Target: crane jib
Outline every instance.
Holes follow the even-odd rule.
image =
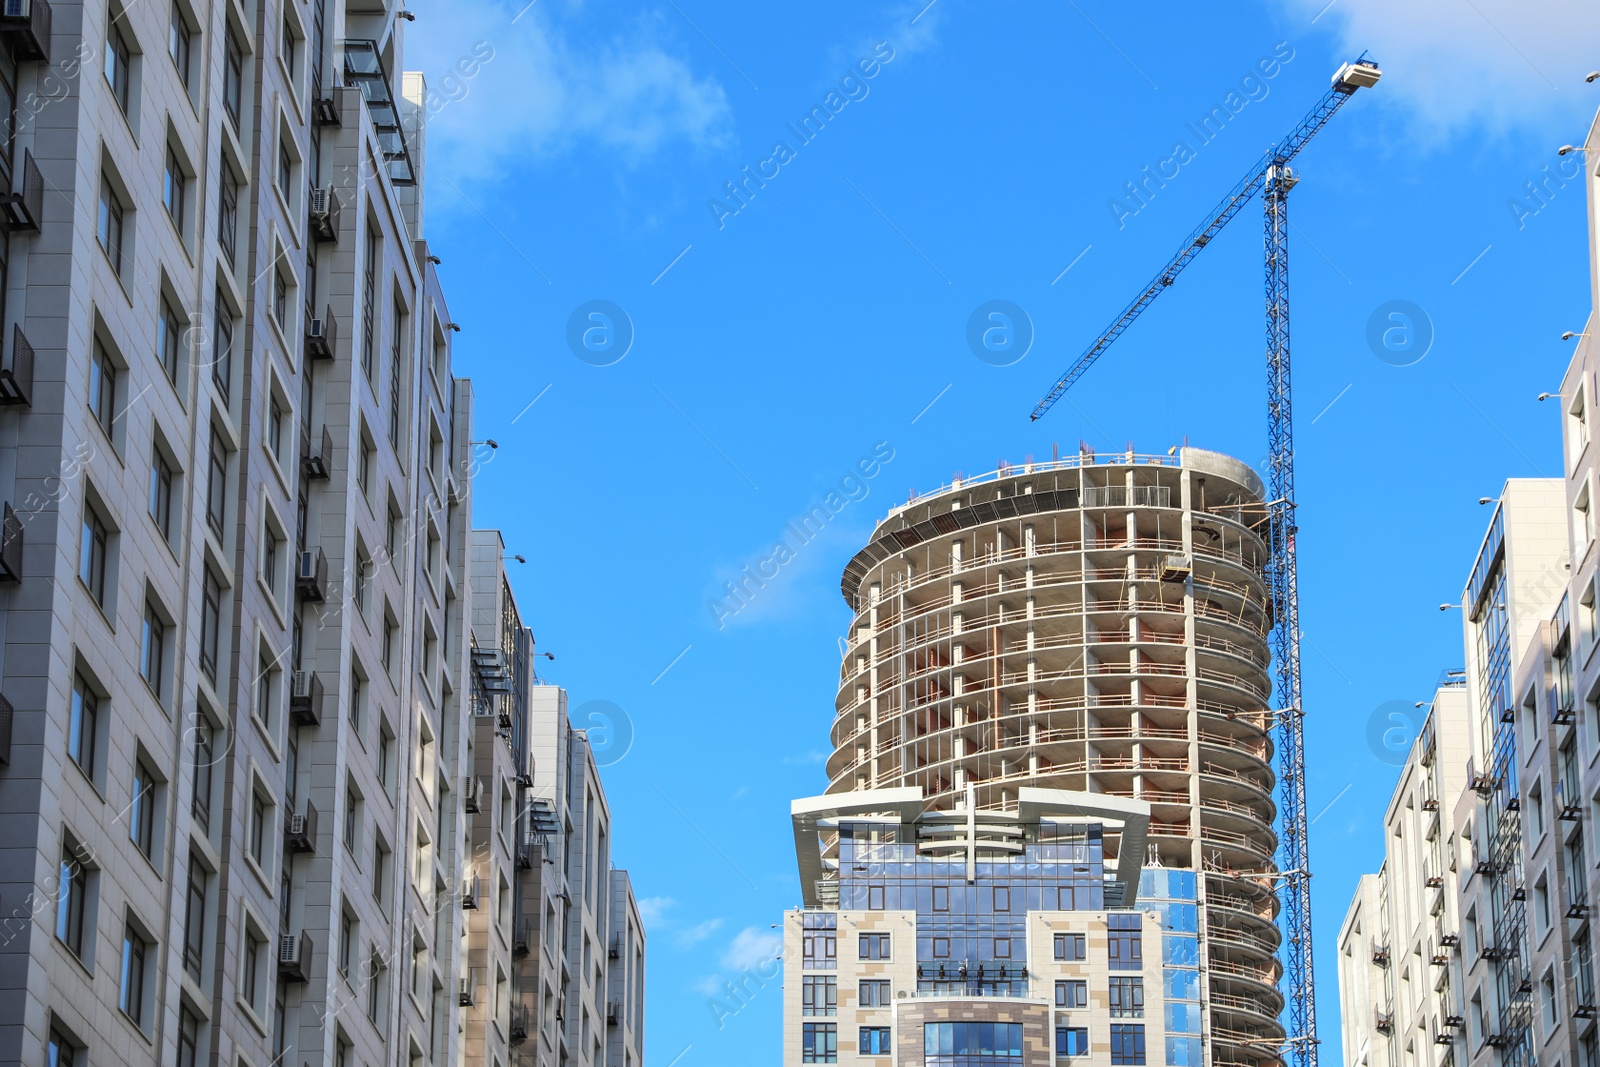
[[[1155,277],[1136,300],[1130,304],[1037,405],[1030,416],[1030,422],[1040,419],[1099,356],[1145,309],[1162,290],[1172,285],[1177,275],[1260,190],[1272,168],[1286,166],[1358,88],[1376,84],[1378,69],[1364,57],[1341,68],[1332,85],[1314,107],[1284,139],[1271,147],[1208,216],[1209,220],[1191,233],[1178,252]]]

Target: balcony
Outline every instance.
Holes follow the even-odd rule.
[[[1380,966],[1387,966],[1390,961],[1390,950],[1388,944],[1374,941],[1371,947],[1371,962]]]
[[[1469,788],[1486,797],[1493,789],[1495,784],[1493,776],[1489,774],[1481,773],[1477,770],[1473,759],[1469,757],[1466,766],[1466,778]]]
[[[317,546],[300,554],[296,578],[296,590],[301,599],[320,603],[326,600],[328,566],[326,556],[321,547]]]
[[[12,346],[0,361],[0,406],[14,406],[31,407],[31,395],[33,386],[35,353],[19,325],[14,326]]]
[[[0,11],[0,37],[11,49],[17,61],[36,60],[49,64],[52,29],[52,10],[48,0],[4,0]]]
[[[315,807],[307,800],[304,813],[291,812],[286,815],[285,822],[284,847],[286,853],[311,853],[315,851],[317,835],[317,813]]]
[[[1583,919],[1588,915],[1587,900],[1586,872],[1576,872],[1568,877],[1567,906],[1565,910],[1566,917],[1570,919]]]
[[[319,675],[309,671],[296,671],[292,673],[290,704],[290,718],[294,726],[320,727],[322,718],[324,688]]]
[[[377,42],[372,40],[346,39],[344,43],[344,83],[360,89],[383,154],[389,178],[395,186],[414,185],[415,177],[397,107]]]
[[[1380,1032],[1386,1034],[1392,1033],[1394,1026],[1394,1019],[1392,1011],[1387,1011],[1380,1008],[1374,1008],[1374,1027]]]
[[[308,318],[305,335],[305,351],[307,359],[316,360],[330,360],[334,358],[336,342],[336,322],[330,307],[325,308],[323,318]]]
[[[0,518],[0,583],[15,583],[21,581],[22,574],[24,538],[22,521],[16,514],[8,501],[3,507],[3,518]]]
[[[334,445],[330,430],[325,424],[322,428],[319,446],[314,451],[308,427],[302,427],[301,442],[301,470],[305,477],[315,480],[325,480],[331,477],[334,467]]]
[[[279,978],[285,981],[304,983],[310,978],[313,947],[308,933],[302,931],[299,935],[285,934],[279,936],[278,963]]]
[[[1454,1029],[1458,1029],[1464,1026],[1464,1019],[1448,994],[1440,994],[1439,999],[1440,1020],[1443,1027]]]

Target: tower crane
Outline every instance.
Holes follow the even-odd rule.
[[[1265,213],[1266,348],[1268,379],[1269,481],[1268,521],[1269,557],[1267,583],[1273,611],[1272,648],[1281,805],[1279,864],[1283,885],[1281,918],[1286,979],[1287,1048],[1297,1067],[1316,1067],[1317,1057],[1303,740],[1295,538],[1294,465],[1290,378],[1287,195],[1298,180],[1289,163],[1359,88],[1376,86],[1382,71],[1364,55],[1338,69],[1327,92],[1287,136],[1271,147],[1194,230],[1171,259],[1036,405],[1031,420],[1039,420],[1258,192],[1263,194]]]

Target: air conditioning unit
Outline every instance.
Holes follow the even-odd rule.
[[[312,231],[318,241],[337,241],[339,226],[341,204],[336,191],[332,185],[311,189],[309,200],[309,219]]]
[[[473,1007],[476,1001],[477,990],[473,979],[464,977],[459,980],[459,1005],[463,1007]]]
[[[461,902],[464,910],[478,910],[480,902],[481,879],[475,876],[464,880],[461,886]]]
[[[52,29],[52,9],[48,0],[5,0],[0,9],[0,36],[9,44],[16,61],[38,60],[49,64]]]
[[[296,576],[296,589],[303,599],[322,603],[326,599],[327,577],[327,563],[326,556],[321,547],[317,546],[300,554]]]
[[[302,473],[308,478],[316,480],[325,480],[331,477],[333,469],[334,446],[330,430],[324,424],[319,448],[313,452],[308,430],[302,430],[301,455]]]
[[[314,852],[317,838],[317,812],[313,805],[307,800],[304,813],[290,812],[285,819],[285,851],[289,853],[299,853]]]
[[[320,126],[342,126],[336,101],[330,97],[319,97],[314,102],[314,115],[316,124]]]
[[[305,334],[305,350],[307,358],[315,360],[328,360],[333,358],[336,340],[336,322],[330,308],[326,308],[322,317],[308,319]]]
[[[309,934],[303,931],[299,935],[285,934],[279,936],[278,959],[278,969],[279,977],[284,980],[298,982],[308,981],[311,968],[312,944]]]
[[[529,1033],[529,1014],[526,1008],[519,1007],[512,1012],[509,1028],[509,1042],[514,1045],[519,1044],[527,1040]]]
[[[483,779],[479,778],[471,779],[463,799],[463,808],[466,813],[473,814],[481,813],[482,808],[482,801],[484,789]]]
[[[292,673],[290,703],[290,717],[294,725],[316,728],[321,724],[324,690],[320,678],[315,672],[298,670]]]

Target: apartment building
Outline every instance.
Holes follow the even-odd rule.
[[[843,647],[825,796],[793,804],[804,908],[790,914],[785,993],[785,1062],[853,1064],[891,1053],[898,1064],[1043,1063],[1080,1057],[1120,1065],[1271,1065],[1282,1053],[1273,752],[1271,736],[1264,490],[1253,470],[1229,456],[1185,446],[1162,455],[1088,453],[1014,465],[952,483],[893,508],[845,569],[840,588],[854,614]],[[825,928],[838,943],[833,977],[792,968],[796,949]],[[1086,936],[1089,956],[1059,957],[1041,929]],[[1058,852],[1092,840],[1082,869],[1053,867]],[[877,942],[855,936],[868,928],[889,938],[891,957],[873,957]],[[817,989],[838,1000],[819,1012]]]
[[[1561,478],[1507,483],[1478,554],[1463,597],[1469,754],[1463,789],[1439,799],[1451,815],[1444,894],[1460,925],[1436,938],[1440,991],[1454,991],[1428,1012],[1429,1045],[1398,1042],[1402,1006],[1390,973],[1398,962],[1390,941],[1364,965],[1355,923],[1394,923],[1397,899],[1416,890],[1398,885],[1394,840],[1376,885],[1365,879],[1342,932],[1341,977],[1347,1063],[1434,1063],[1481,1067],[1593,1067],[1600,1062],[1592,930],[1600,808],[1600,674],[1594,506],[1599,489],[1591,429],[1597,379],[1592,313],[1557,394],[1565,466]],[[1600,126],[1600,119],[1587,138],[1591,296],[1600,308]]]
[[[581,735],[535,714],[557,691],[535,683],[532,637],[512,605],[499,559],[479,559],[470,518],[472,474],[489,453],[472,442],[472,387],[452,373],[454,327],[426,240],[422,190],[427,84],[403,65],[406,13],[397,0],[157,0],[153,3],[8,1],[0,15],[0,98],[8,108],[0,171],[7,181],[0,249],[0,816],[3,834],[0,1061],[32,1065],[146,1061],[163,1065],[559,1063],[593,1040],[619,1063],[638,1063],[644,939],[624,879],[599,862],[586,886],[586,939],[555,937],[554,975],[619,928],[629,964],[616,988],[638,990],[626,1027],[607,1027],[608,963],[585,976],[587,1000],[552,978],[559,1002],[536,998],[515,944],[524,843],[589,856],[603,796],[588,760],[575,821],[548,826],[531,815],[534,737],[561,734],[540,759],[586,751]],[[547,1020],[583,1019],[541,1060],[532,1049]],[[555,812],[572,810],[553,785],[569,772],[546,766]],[[514,728],[497,733],[507,703]]]

